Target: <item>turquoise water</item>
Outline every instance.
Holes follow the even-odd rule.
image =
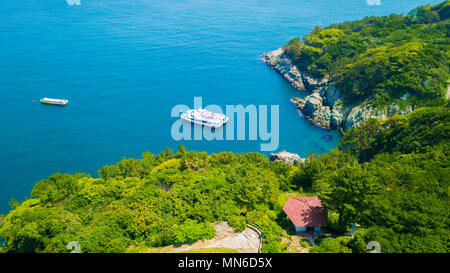
[[[280,143],[278,151],[283,149],[306,156],[312,152],[320,154],[335,148],[339,140],[338,134],[315,127],[298,115],[288,98],[303,95],[260,61],[259,54],[278,48],[292,37],[305,35],[316,25],[325,26],[335,22],[359,19],[369,15],[386,15],[392,13],[404,13],[417,6],[431,2],[415,0],[383,1],[381,6],[369,6],[365,0],[297,0],[250,0],[244,1],[188,0],[81,0],[81,6],[69,6],[65,0],[15,0],[0,2],[0,94],[2,101],[0,112],[0,213],[9,210],[8,202],[12,197],[21,200],[28,195],[34,183],[56,172],[87,172],[94,175],[102,165],[114,163],[124,157],[139,157],[143,151],[159,152],[166,146],[173,147],[183,143],[188,149],[211,152],[228,151],[241,152],[260,151],[260,141],[173,141],[170,130],[174,120],[170,115],[171,108],[179,103],[193,106],[193,96],[203,96],[203,104],[234,105],[280,105]],[[66,108],[42,105],[38,101],[43,96],[70,99],[70,104]],[[323,137],[332,134],[332,139]]]

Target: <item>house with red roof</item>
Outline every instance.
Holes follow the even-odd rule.
[[[304,232],[310,229],[315,231],[319,231],[321,227],[326,227],[328,213],[327,209],[323,207],[321,202],[318,197],[290,197],[284,206],[283,210],[287,215],[293,223],[297,232]]]

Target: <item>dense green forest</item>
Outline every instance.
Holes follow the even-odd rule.
[[[354,238],[349,237],[325,238],[319,245],[312,248],[310,252],[365,252],[367,241],[379,241],[383,252],[449,252],[449,150],[450,117],[448,108],[421,108],[406,116],[395,116],[386,121],[371,121],[360,128],[354,128],[345,134],[339,148],[320,156],[310,155],[304,164],[294,166],[278,162],[270,162],[266,156],[257,153],[239,154],[228,152],[207,155],[203,152],[186,151],[181,145],[176,153],[168,148],[156,156],[147,152],[139,159],[124,159],[115,165],[102,167],[98,172],[100,178],[93,178],[85,174],[56,174],[36,184],[31,193],[31,198],[21,203],[12,200],[12,211],[1,220],[0,235],[7,241],[1,250],[5,252],[67,252],[66,246],[69,241],[79,241],[84,252],[127,252],[133,247],[159,247],[173,244],[190,243],[216,235],[211,223],[226,221],[238,230],[243,230],[248,222],[263,231],[263,252],[285,252],[287,247],[280,239],[293,228],[281,208],[287,194],[319,196],[330,211],[327,229],[339,236],[348,231],[350,223],[356,222],[361,225]]]
[[[285,47],[288,56],[302,72],[314,78],[319,79],[325,78],[336,85],[341,92],[345,103],[367,101],[375,106],[382,105],[395,101],[400,105],[404,104],[424,106],[434,106],[445,105],[445,97],[449,75],[449,66],[448,61],[450,52],[449,27],[450,2],[448,0],[434,6],[427,6],[416,8],[407,15],[393,15],[381,17],[368,17],[361,20],[332,25],[325,28],[316,27],[311,33],[302,39],[294,38]]]

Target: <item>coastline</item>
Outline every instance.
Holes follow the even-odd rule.
[[[338,89],[329,78],[319,79],[314,79],[299,70],[286,55],[284,47],[261,54],[261,58],[264,63],[284,77],[288,81],[297,89],[308,94],[305,98],[292,97],[291,101],[296,105],[297,111],[312,123],[324,129],[336,130],[342,133],[354,127],[359,127],[361,123],[371,119],[384,120],[395,114],[402,115],[408,114],[415,110],[415,106],[408,106],[401,108],[393,102],[389,105],[381,107],[373,107],[368,100],[352,104],[346,104]]]

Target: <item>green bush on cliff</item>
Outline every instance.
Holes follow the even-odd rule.
[[[215,230],[213,226],[207,222],[203,223],[198,223],[193,220],[189,219],[180,226],[174,226],[173,228],[174,230],[175,244],[183,244],[185,243],[192,244],[202,239],[212,239],[215,235]]]
[[[346,243],[345,237],[335,239],[331,238],[326,238],[321,241],[319,245],[314,246],[310,249],[310,253],[350,253],[353,251],[346,246],[347,242]]]

